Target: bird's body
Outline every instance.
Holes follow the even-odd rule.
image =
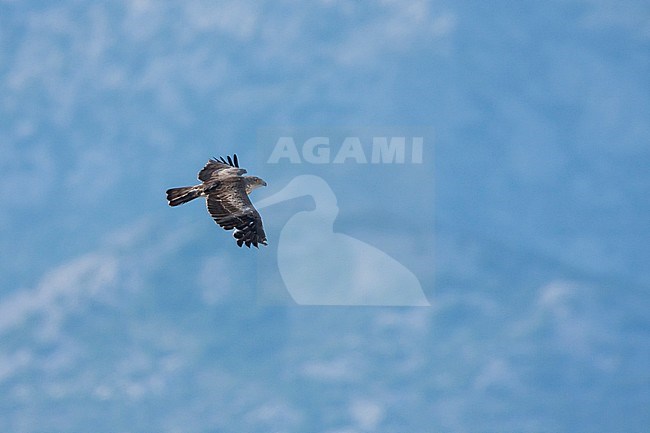
[[[248,247],[252,245],[256,247],[260,244],[266,245],[267,241],[260,215],[252,204],[248,196],[253,190],[267,184],[257,176],[244,176],[247,170],[239,168],[237,157],[235,154],[232,160],[228,155],[227,160],[222,159],[211,159],[198,174],[198,179],[203,183],[193,186],[167,189],[167,199],[170,206],[177,206],[199,197],[206,197],[208,211],[218,225],[227,230],[234,230],[233,234],[239,247],[244,245]]]

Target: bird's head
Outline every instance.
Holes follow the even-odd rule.
[[[253,190],[263,186],[267,186],[266,182],[262,179],[256,176],[245,176],[246,194],[250,194]]]

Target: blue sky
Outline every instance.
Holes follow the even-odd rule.
[[[336,432],[551,432],[642,431],[649,422],[649,284],[648,213],[650,118],[650,10],[644,1],[491,2],[393,1],[362,2],[325,0],[312,2],[195,1],[179,2],[0,1],[0,248],[0,429],[13,432],[66,431],[129,432],[303,431]],[[434,183],[404,196],[405,202],[432,205],[434,214],[422,220],[422,230],[433,235],[433,245],[417,245],[418,232],[373,225],[343,210],[339,229],[354,232],[391,250],[420,273],[431,308],[379,308],[271,306],[257,303],[257,251],[241,251],[210,220],[200,203],[169,210],[163,196],[166,188],[188,184],[209,157],[237,152],[247,168],[270,183],[283,178],[260,158],[259,131],[274,128],[432,128],[436,160],[426,168]],[[379,188],[358,201],[359,209],[385,207]],[[342,169],[333,189],[345,186],[349,173]],[[368,182],[381,182],[383,173],[368,171]]]

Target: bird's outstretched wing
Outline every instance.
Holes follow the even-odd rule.
[[[207,207],[210,214],[216,222],[223,228],[227,230],[235,229],[233,235],[236,239],[238,247],[245,245],[250,248],[251,244],[256,247],[260,244],[267,245],[266,236],[263,227],[262,220],[258,212],[254,207],[245,191],[244,179],[240,178],[236,178],[227,182],[223,182],[219,188],[208,194],[207,199]]]
[[[222,157],[210,159],[204,167],[198,174],[198,179],[204,182],[209,181],[215,174],[222,170],[232,168],[239,168],[239,164],[238,159],[236,154],[234,154],[233,157],[227,156],[227,160]]]

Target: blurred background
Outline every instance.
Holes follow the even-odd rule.
[[[1,1],[0,6],[0,431],[20,433],[93,431],[98,433],[289,432],[641,432],[650,424],[650,199],[650,9],[646,0],[480,1],[150,1]],[[220,232],[199,203],[171,211],[163,197],[165,188],[190,184],[208,157],[236,153],[251,173],[266,177],[256,155],[256,134],[263,127],[423,125],[435,129],[435,191],[423,199],[435,204],[435,217],[421,223],[435,234],[431,275],[421,280],[431,308],[307,307],[256,303],[256,255],[264,252],[237,249],[229,234]]]

